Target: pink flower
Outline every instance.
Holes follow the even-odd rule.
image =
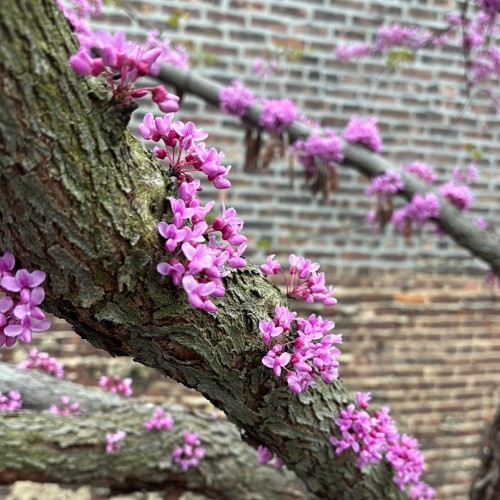
[[[266,447],[262,445],[259,445],[257,449],[258,458],[258,462],[260,465],[264,465],[271,461],[274,457],[274,454]]]
[[[281,335],[283,332],[283,328],[279,326],[277,327],[273,321],[264,321],[260,320],[259,323],[259,328],[263,335],[262,339],[263,343],[267,345],[271,340],[271,338]]]
[[[268,132],[273,133],[282,133],[286,127],[292,124],[297,119],[298,115],[295,105],[290,99],[280,99],[276,100],[266,99],[262,99],[262,110],[259,124]]]
[[[191,305],[196,308],[203,309],[209,312],[216,312],[217,308],[209,299],[209,296],[213,294],[216,290],[216,285],[213,281],[202,283],[204,282],[198,282],[193,276],[188,274],[183,277],[182,284],[188,296],[188,300]]]
[[[432,35],[429,31],[417,26],[403,25],[395,24],[382,26],[378,31],[377,37],[375,43],[377,49],[381,51],[386,51],[398,46],[404,46],[412,48],[420,48],[428,42]]]
[[[419,162],[414,162],[407,165],[403,165],[402,169],[408,172],[412,173],[421,179],[429,185],[431,185],[435,182],[436,178],[436,174],[434,172],[433,167],[427,164]]]
[[[61,396],[61,405],[59,406],[55,405],[51,405],[49,409],[49,413],[57,415],[70,416],[81,416],[83,412],[79,408],[79,403],[75,402],[71,403],[69,396]]]
[[[440,194],[454,205],[459,210],[463,212],[469,209],[473,201],[474,197],[469,187],[465,185],[460,185],[453,182],[447,182],[441,186],[439,190]]]
[[[380,200],[386,201],[386,200],[399,191],[404,190],[404,184],[399,173],[392,171],[387,171],[384,175],[373,177],[370,184],[365,190],[366,195],[376,194]]]
[[[277,357],[272,349],[263,359],[262,362],[266,367],[273,368],[275,375],[279,377],[281,373],[281,368],[286,366],[290,362],[291,356],[289,353],[284,353]]]
[[[479,217],[474,220],[474,224],[479,228],[485,230],[488,228],[488,223],[484,218],[480,217]]]
[[[11,252],[7,252],[1,257],[0,258],[0,276],[5,275],[3,276],[11,275],[11,272],[15,264],[15,259],[12,253]]]
[[[377,126],[377,118],[373,116],[365,119],[359,117],[355,115],[350,120],[343,133],[343,138],[350,143],[358,143],[362,144],[374,152],[379,153],[382,148],[382,141]]]
[[[24,289],[32,289],[37,287],[45,280],[46,274],[41,271],[34,271],[30,273],[25,269],[21,269],[16,272],[15,276],[4,276],[1,281],[1,286],[7,290],[13,292],[19,292]]]
[[[262,272],[268,275],[277,274],[281,271],[281,266],[279,262],[274,260],[275,254],[272,254],[266,258],[266,263],[259,266]]]
[[[341,139],[337,136],[335,132],[329,129],[325,129],[320,133],[313,132],[307,139],[297,141],[293,144],[292,149],[299,161],[304,167],[307,173],[313,172],[316,168],[316,163],[318,159],[331,169],[343,161],[343,147]]]
[[[334,447],[337,455],[342,453],[347,449],[351,448],[357,457],[357,464],[360,469],[370,464],[379,462],[385,457],[394,470],[394,481],[402,491],[408,485],[410,489],[410,498],[415,499],[421,499],[433,498],[434,491],[419,480],[424,468],[424,459],[418,448],[417,439],[404,435],[400,436],[387,408],[375,411],[373,417],[366,411],[370,397],[370,393],[357,393],[356,398],[357,402],[361,409],[357,409],[353,403],[346,408],[335,421],[341,436],[330,436],[330,442]]]
[[[159,38],[159,34],[157,30],[151,30],[148,35],[146,46],[148,48],[157,48],[161,49],[161,53],[157,60],[153,64],[151,68],[151,74],[156,75],[160,72],[160,62],[166,62],[184,69],[188,69],[189,65],[189,56],[185,48],[182,44],[177,44],[173,47],[168,39],[163,40]]]
[[[106,453],[110,454],[116,452],[121,448],[122,442],[126,439],[126,434],[123,430],[117,429],[115,433],[106,433]]]
[[[278,457],[266,447],[260,444],[257,449],[258,461],[259,465],[264,465],[268,463],[275,458],[276,459],[274,465],[275,468],[280,469],[284,466],[283,460]]]
[[[184,432],[184,444],[176,446],[172,454],[172,458],[175,463],[181,466],[182,470],[185,471],[192,467],[196,467],[205,454],[205,450],[201,447],[201,443],[198,433]]]
[[[23,401],[19,392],[17,391],[10,391],[6,396],[0,392],[0,411],[14,411],[22,408]]]
[[[416,484],[410,488],[410,500],[432,500],[436,494],[436,490],[431,487],[423,481],[421,481]]]
[[[132,378],[126,378],[122,379],[119,375],[116,375],[112,378],[104,375],[99,378],[98,384],[102,388],[110,392],[117,394],[121,394],[125,397],[131,397],[132,393],[131,382],[132,384]]]
[[[174,423],[173,419],[170,415],[166,415],[163,409],[157,406],[154,410],[152,415],[150,419],[144,422],[144,428],[151,430],[158,430],[165,429],[171,431],[173,427]]]
[[[23,369],[38,369],[43,371],[58,378],[62,378],[64,374],[64,369],[62,365],[54,358],[50,357],[48,353],[38,351],[35,347],[29,351],[29,359],[22,362],[18,363],[17,367]]]
[[[219,94],[220,109],[226,113],[234,114],[240,117],[243,117],[248,109],[255,100],[254,94],[239,81],[235,79],[230,86],[222,88]]]
[[[368,44],[364,43],[360,43],[349,46],[343,45],[338,45],[335,50],[336,55],[339,60],[349,60],[357,58],[366,57],[372,55],[373,51],[372,47]]]
[[[419,228],[432,218],[438,218],[440,213],[440,206],[439,201],[435,195],[431,193],[424,196],[416,193],[409,204],[402,208],[395,211],[392,217],[392,222],[396,229],[404,233],[406,233],[411,226],[415,225]]]
[[[275,59],[268,59],[264,60],[263,58],[258,58],[253,61],[252,67],[252,71],[260,77],[263,78],[273,75],[277,67],[277,63]]]
[[[394,481],[402,491],[407,483],[418,483],[423,472],[424,468],[424,457],[418,449],[418,441],[414,438],[403,434],[398,442],[389,447],[386,454],[386,458],[395,471]]]
[[[356,402],[358,406],[362,409],[367,409],[369,402],[371,399],[371,393],[369,392],[365,393],[359,392],[355,395]]]

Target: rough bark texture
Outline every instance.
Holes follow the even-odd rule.
[[[277,302],[283,301],[277,289],[252,266],[225,279],[227,295],[217,302],[218,314],[212,315],[189,307],[184,293],[156,273],[156,264],[164,258],[155,225],[165,211],[165,196],[174,189],[151,155],[124,130],[123,111],[111,103],[106,87],[89,79],[77,79],[71,72],[66,59],[76,46],[67,25],[51,0],[6,0],[0,12],[0,160],[1,164],[0,181],[0,248],[13,251],[24,267],[44,269],[48,276],[46,288],[48,310],[70,322],[79,335],[110,354],[130,356],[137,361],[200,391],[227,414],[252,444],[262,443],[278,453],[315,494],[328,498],[394,498],[402,496],[392,482],[390,469],[383,464],[361,474],[350,452],[336,458],[327,437],[331,434],[332,419],[352,399],[339,381],[329,386],[323,384],[303,395],[296,396],[261,363],[263,351],[258,332],[258,320],[269,318]]]
[[[38,370],[24,370],[0,361],[0,392],[7,393],[12,390],[18,391],[22,395],[23,401],[23,409],[34,410],[47,410],[52,404],[59,405],[62,397],[67,395],[71,397],[72,401],[78,401],[80,409],[86,413],[111,411],[129,401],[115,394],[95,388],[86,387],[64,380],[57,379]]]
[[[484,231],[480,229],[464,216],[449,202],[440,198],[441,212],[437,221],[442,229],[460,245],[468,250],[473,255],[488,263],[498,276],[500,274],[500,246],[497,238],[486,236]],[[399,194],[410,200],[417,193],[425,194],[431,191],[426,184],[414,176],[402,171],[379,155],[375,154],[363,147],[344,142],[344,159],[343,166],[353,168],[370,178],[381,175],[390,170],[399,172],[403,179],[405,188]],[[215,106],[219,107],[219,93],[222,86],[214,82],[204,79],[192,72],[165,64],[158,77],[161,82],[174,85],[177,89],[197,95]],[[287,128],[291,141],[306,137],[311,134],[312,129],[304,123],[296,122]],[[259,123],[261,108],[257,105],[252,105],[245,115],[243,120],[255,127],[260,127]]]
[[[161,490],[167,493],[191,491],[203,493],[207,497],[219,499],[297,499],[317,498],[307,493],[292,472],[277,470],[271,466],[258,466],[256,451],[242,441],[236,428],[226,421],[190,411],[178,405],[164,408],[175,420],[173,431],[148,431],[143,428],[143,422],[150,418],[154,405],[126,399],[96,389],[86,388],[70,382],[55,379],[44,373],[20,370],[0,362],[0,392],[7,390],[19,390],[23,395],[23,408],[46,409],[52,404],[59,404],[61,394],[80,403],[79,409],[85,412],[83,416],[67,417],[29,411],[12,412],[0,418],[0,440],[2,448],[0,459],[0,483],[10,483],[17,480],[83,485],[107,486],[114,491]],[[177,444],[182,443],[184,431],[199,432],[206,455],[197,468],[186,473],[171,461],[171,454]],[[105,453],[105,433],[122,429],[128,434],[120,451],[110,455]]]
[[[488,432],[487,441],[481,451],[481,467],[472,484],[470,491],[470,500],[500,500],[500,412],[499,410]]]

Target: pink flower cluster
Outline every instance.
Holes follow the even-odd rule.
[[[253,73],[262,78],[268,77],[273,75],[277,67],[277,62],[274,58],[268,59],[258,58],[253,61],[252,68]]]
[[[325,320],[320,316],[311,315],[308,319],[296,318],[296,313],[291,311],[286,307],[275,305],[275,316],[272,321],[259,321],[259,328],[262,334],[262,341],[268,347],[273,346],[263,358],[262,363],[267,367],[273,369],[275,375],[279,377],[283,368],[286,373],[285,378],[289,387],[293,392],[300,393],[307,390],[319,377],[325,382],[330,383],[338,377],[338,358],[341,351],[334,345],[342,343],[342,335],[326,334],[335,327],[334,322]],[[292,325],[295,320],[296,328],[292,339]],[[291,369],[286,367],[291,364]],[[290,349],[289,353],[284,349]]]
[[[62,378],[64,375],[64,367],[54,358],[47,353],[38,351],[35,347],[29,351],[29,358],[26,360],[18,363],[17,367],[23,369],[35,369],[43,371],[58,378]]]
[[[470,207],[473,201],[474,197],[468,185],[458,184],[451,181],[444,184],[439,188],[439,192],[441,196],[445,198],[453,204],[458,210],[462,212],[467,211]]]
[[[391,221],[397,230],[406,235],[410,235],[413,225],[420,229],[429,219],[439,217],[440,211],[439,199],[433,194],[422,195],[415,194],[410,203],[394,212]],[[439,194],[456,206],[458,210],[465,211],[469,209],[473,200],[473,195],[467,184],[476,180],[478,176],[477,168],[473,163],[469,163],[465,168],[454,167],[452,175],[452,180],[441,185],[439,189]],[[380,202],[386,200],[395,192],[404,188],[399,174],[389,172],[382,176],[374,178],[366,191],[367,194],[378,194]],[[415,175],[431,186],[435,182],[436,176],[432,167],[424,163],[414,162],[407,165],[401,165],[402,169]],[[387,220],[381,212],[385,208],[379,204],[376,211],[372,211],[367,215],[367,220],[373,231],[377,232]],[[478,227],[484,226],[484,222],[479,220]],[[392,211],[391,204],[389,216]]]
[[[491,78],[491,88],[485,87],[486,93],[490,95],[495,106],[498,101],[497,88],[494,83],[500,75],[500,49],[490,42],[500,34],[497,20],[500,10],[498,0],[477,0],[479,10],[475,11],[472,19],[463,16],[461,12],[454,12],[448,16],[448,22],[451,27],[455,28],[460,35],[460,43],[467,58],[467,71],[469,74],[468,83],[471,87],[486,83]]]
[[[32,333],[45,331],[50,328],[50,321],[45,320],[45,314],[38,306],[44,301],[45,291],[39,286],[45,279],[46,275],[41,271],[34,271],[30,273],[25,269],[21,269],[14,273],[15,260],[12,253],[6,252],[0,259],[0,292],[5,294],[0,300],[0,346],[12,347],[19,339],[26,343],[30,343],[32,339]]]
[[[106,75],[115,100],[126,106],[130,105],[133,98],[140,98],[151,92],[152,99],[164,113],[173,112],[179,109],[179,96],[168,93],[162,85],[134,89],[134,84],[138,79],[151,73],[155,63],[162,54],[162,48],[146,49],[138,44],[126,41],[124,33],[120,32],[112,35],[104,31],[84,33],[78,35],[80,46],[76,54],[70,56],[69,63],[78,76],[99,76],[102,72]],[[118,75],[118,80],[114,77]]]
[[[360,469],[370,464],[380,462],[384,457],[391,465],[394,471],[394,481],[402,491],[406,487],[410,488],[410,498],[415,499],[429,499],[434,497],[435,491],[419,479],[424,469],[424,457],[418,449],[417,440],[404,434],[400,435],[393,420],[389,414],[389,408],[385,407],[374,412],[373,417],[366,411],[371,397],[370,393],[357,393],[356,398],[356,405],[350,404],[347,409],[340,412],[340,417],[334,421],[341,434],[341,437],[331,436],[330,441],[334,447],[337,456],[350,447],[356,455],[357,464]]]
[[[0,392],[0,411],[14,411],[22,408],[22,404],[23,402],[20,393],[17,391],[9,391],[9,393],[5,395]]]
[[[366,43],[359,43],[348,46],[342,44],[337,46],[335,50],[337,57],[341,60],[349,60],[357,58],[367,57],[379,53],[386,53],[395,48],[406,47],[413,50],[423,47],[427,45],[440,46],[444,45],[448,40],[448,36],[445,32],[436,35],[431,31],[421,27],[412,25],[403,25],[395,23],[394,24],[381,26],[378,31],[373,45]]]
[[[172,454],[172,458],[175,463],[181,466],[182,470],[186,471],[191,467],[196,467],[205,454],[204,448],[202,448],[198,433],[184,432],[184,443],[182,446],[178,445],[174,450]]]
[[[257,449],[258,459],[258,464],[263,465],[270,463],[275,457],[274,468],[280,469],[285,465],[282,459],[278,457],[266,447],[260,444]]]
[[[225,113],[234,114],[240,117],[243,117],[248,109],[256,99],[250,89],[247,89],[240,81],[236,80],[229,86],[222,88],[219,94],[220,109]]]
[[[206,148],[204,142],[196,143],[209,137],[205,130],[196,128],[192,122],[173,121],[173,114],[169,113],[162,118],[156,117],[149,113],[144,116],[143,122],[139,127],[140,133],[146,139],[156,142],[163,141],[164,147],[154,147],[153,152],[159,159],[168,161],[170,170],[177,178],[179,182],[190,182],[194,179],[188,174],[196,171],[205,174],[210,182],[218,189],[225,189],[231,186],[230,182],[226,179],[231,167],[225,167],[221,164],[224,157],[223,152],[219,152],[214,148]],[[188,189],[190,194],[192,189]]]
[[[325,129],[320,133],[314,132],[305,139],[296,141],[293,145],[292,149],[298,160],[304,167],[307,173],[312,173],[315,169],[315,162],[319,160],[324,163],[327,167],[334,168],[336,164],[343,162],[343,148],[341,139],[336,134],[333,130]]]
[[[440,195],[452,203],[458,210],[463,212],[469,210],[472,204],[474,197],[468,185],[466,185],[477,180],[478,176],[477,168],[473,163],[469,163],[463,170],[458,167],[454,167],[452,174],[452,180],[442,185],[439,190]]]
[[[471,183],[477,180],[479,176],[478,170],[475,164],[471,163],[466,165],[465,169],[458,167],[454,167],[452,174],[452,180],[457,183]]]
[[[374,116],[364,119],[355,115],[352,116],[343,133],[343,138],[350,143],[357,143],[362,144],[374,152],[379,153],[382,148],[382,141],[377,126],[377,118]]]
[[[404,189],[404,184],[399,173],[392,171],[388,171],[383,175],[374,177],[371,181],[370,185],[364,190],[367,195],[376,195],[380,200],[384,201],[388,200],[391,196]]]
[[[409,234],[413,225],[420,229],[429,219],[439,217],[440,211],[440,206],[438,198],[433,193],[425,195],[417,194],[413,195],[411,202],[405,206],[395,211],[392,217],[392,222],[397,230],[405,234]]]
[[[309,259],[291,254],[289,257],[289,266],[290,282],[284,272],[280,263],[274,259],[275,254],[266,257],[266,263],[260,266],[261,271],[267,275],[271,275],[281,273],[284,277],[287,289],[287,296],[291,297],[300,298],[310,305],[315,301],[322,302],[326,307],[338,303],[333,296],[335,289],[331,286],[327,289],[325,285],[325,276],[323,272],[317,273],[320,266],[316,263],[312,263]]]
[[[55,405],[51,405],[49,409],[49,413],[57,415],[72,416],[81,416],[82,412],[79,408],[79,403],[75,402],[71,403],[69,396],[61,396],[61,405],[59,406]]]
[[[110,454],[117,451],[121,448],[122,442],[126,439],[126,434],[123,430],[117,429],[115,433],[106,433],[106,453]]]
[[[487,219],[486,221],[483,217],[479,217],[474,220],[474,224],[480,229],[485,230],[487,229],[489,225]]]
[[[160,70],[161,63],[165,62],[183,69],[189,69],[189,55],[187,52],[185,47],[181,44],[172,45],[172,43],[167,39],[161,39],[157,30],[151,30],[148,34],[145,50],[160,49],[161,53],[153,64],[152,64],[150,73],[153,75],[157,75]]]
[[[165,429],[171,431],[173,427],[174,423],[173,419],[170,415],[166,415],[163,409],[157,406],[154,410],[152,415],[150,419],[144,422],[144,428],[148,430],[160,430]]]
[[[161,159],[167,158],[169,164],[170,172],[174,174],[179,183],[179,198],[169,197],[173,220],[169,223],[162,221],[158,224],[158,231],[165,240],[165,250],[173,255],[168,261],[158,264],[157,269],[159,273],[171,277],[175,285],[182,284],[188,296],[189,303],[194,307],[213,312],[217,310],[210,297],[221,298],[226,292],[221,278],[230,274],[225,265],[237,270],[246,266],[246,261],[241,257],[246,247],[246,238],[241,234],[243,222],[234,209],[223,206],[222,213],[208,224],[206,217],[214,205],[212,201],[203,206],[195,194],[201,190],[199,179],[194,179],[190,174],[197,171],[202,172],[215,187],[222,189],[231,187],[226,177],[231,167],[222,166],[223,154],[217,152],[214,148],[206,149],[204,144],[195,142],[206,138],[208,134],[203,130],[197,130],[193,123],[172,122],[173,115],[167,115],[163,118],[155,118],[149,113],[140,127],[141,133],[145,139],[164,142],[165,148],[154,147],[154,152]],[[223,241],[217,242],[216,234],[220,234]]]
[[[120,376],[116,375],[113,377],[109,377],[104,375],[100,377],[98,384],[102,388],[110,392],[117,394],[121,394],[125,397],[130,397],[132,394],[132,390],[131,386],[132,380],[131,378],[127,378],[123,379]]]
[[[426,184],[431,185],[436,181],[436,175],[432,166],[421,162],[413,162],[410,164],[400,166],[404,170],[413,174],[417,177],[424,181]]]
[[[289,99],[262,99],[262,111],[260,117],[259,123],[267,132],[281,134],[285,128],[292,124],[298,117],[298,113],[294,103]]]
[[[269,349],[262,361],[265,366],[273,369],[275,375],[279,377],[283,368],[286,373],[285,377],[289,387],[294,392],[299,393],[306,390],[319,377],[327,383],[338,377],[338,357],[341,351],[334,345],[342,342],[341,335],[326,334],[336,326],[332,321],[324,320],[319,316],[311,315],[308,319],[296,318],[297,314],[284,307],[275,305],[275,318],[270,321],[259,321],[259,328],[262,334],[262,341]],[[289,258],[289,266],[290,282],[283,271],[279,262],[274,259],[275,255],[270,255],[260,269],[267,275],[282,273],[286,283],[288,296],[300,298],[309,303],[319,301],[327,306],[336,304],[333,287],[326,288],[324,273],[316,273],[320,266],[307,259],[291,254]],[[291,328],[294,321],[296,322],[295,328]],[[287,368],[291,364],[291,369]]]
[[[395,47],[407,47],[415,49],[422,47],[429,43],[432,39],[433,35],[430,31],[418,26],[402,25],[395,23],[390,25],[385,25],[379,28],[375,42],[376,49],[383,52],[393,49]],[[447,39],[441,38],[437,44],[442,44]]]
[[[349,46],[341,44],[336,47],[335,52],[338,59],[344,61],[371,56],[374,50],[369,44],[365,43],[359,43]]]

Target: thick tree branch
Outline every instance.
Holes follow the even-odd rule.
[[[51,377],[41,372],[21,370],[0,362],[0,391],[19,390],[23,397],[23,408],[46,409],[52,404],[60,404],[60,395],[68,395],[72,401],[78,401],[85,414],[80,417],[67,417],[29,411],[22,411],[4,414],[0,420],[0,439],[2,450],[0,461],[0,483],[8,483],[19,480],[85,485],[107,486],[116,491],[158,490],[199,492],[211,498],[224,499],[313,499],[290,471],[279,471],[270,466],[258,466],[256,451],[243,442],[236,428],[225,420],[212,418],[176,405],[164,409],[175,419],[173,431],[148,431],[143,428],[143,422],[151,417],[153,405],[121,398],[115,395]],[[207,454],[196,469],[184,473],[169,457],[176,445],[182,443],[182,433],[198,431]],[[105,454],[105,433],[123,429],[128,434],[121,450],[113,455]]]
[[[262,364],[263,349],[257,323],[273,314],[275,304],[283,300],[278,290],[253,265],[226,278],[226,296],[217,301],[218,311],[214,316],[188,306],[185,294],[156,272],[156,264],[165,258],[155,225],[165,211],[165,196],[174,193],[174,187],[151,155],[124,128],[124,110],[112,103],[106,87],[89,79],[79,79],[71,72],[66,58],[76,47],[67,25],[51,0],[7,0],[0,12],[0,185],[0,248],[13,251],[25,268],[41,268],[47,273],[46,300],[50,312],[69,321],[80,336],[113,355],[131,356],[137,361],[200,391],[242,429],[244,438],[254,444],[261,443],[274,450],[305,483],[312,492],[324,498],[397,498],[402,495],[394,486],[389,468],[384,463],[361,474],[350,452],[337,459],[328,440],[338,411],[352,400],[340,382],[319,387],[297,397]]]
[[[500,276],[500,247],[497,237],[491,237],[465,217],[449,202],[440,197],[441,212],[437,221],[442,229],[460,245],[465,248],[473,255],[487,263],[496,274]],[[409,200],[417,193],[425,194],[432,191],[424,183],[417,178],[401,170],[382,157],[361,146],[353,145],[344,141],[344,166],[353,168],[370,178],[381,175],[390,170],[399,171],[403,179],[405,186],[403,191],[399,193]],[[190,71],[165,64],[157,78],[160,82],[173,85],[178,89],[194,94],[215,106],[219,107],[219,93],[222,86],[212,81],[203,78]],[[288,128],[291,141],[306,137],[311,134],[312,128],[298,121]],[[260,127],[259,122],[261,110],[260,106],[253,104],[243,119],[254,127]]]

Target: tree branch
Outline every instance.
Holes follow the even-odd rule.
[[[490,238],[487,233],[477,227],[466,218],[448,201],[438,196],[441,207],[440,216],[436,220],[440,227],[460,245],[472,254],[487,263],[496,274],[500,276],[500,246],[497,238]],[[381,175],[389,170],[398,171],[401,175],[405,185],[404,190],[398,193],[409,200],[417,193],[426,194],[432,191],[427,185],[414,176],[401,170],[380,156],[361,146],[344,142],[343,146],[344,156],[343,166],[353,168],[370,178]],[[223,86],[203,78],[190,71],[182,69],[165,63],[157,78],[160,82],[173,85],[178,89],[191,93],[203,99],[214,106],[219,106],[219,93]],[[309,136],[314,130],[310,127],[298,121],[287,128],[291,141]],[[255,127],[260,128],[259,124],[261,109],[259,105],[253,104],[244,117],[244,121]]]
[[[0,248],[12,250],[25,268],[41,268],[47,273],[46,300],[49,311],[69,321],[80,336],[113,355],[131,356],[137,361],[200,391],[240,427],[247,442],[264,444],[279,455],[306,483],[310,491],[324,498],[400,498],[402,494],[393,483],[390,468],[382,463],[361,474],[350,452],[337,459],[328,438],[332,431],[332,421],[352,398],[339,381],[329,385],[319,384],[315,389],[300,395],[292,394],[282,379],[277,379],[261,362],[264,353],[257,322],[270,317],[276,304],[284,301],[277,288],[252,265],[225,278],[226,295],[217,301],[218,311],[215,316],[189,307],[184,293],[156,272],[156,264],[165,258],[155,225],[166,210],[165,196],[176,191],[154,158],[124,128],[124,110],[112,103],[106,86],[91,79],[78,79],[71,71],[66,59],[76,47],[67,25],[52,0],[8,0],[0,12],[0,154]]]
[[[79,417],[60,416],[30,411],[22,411],[4,414],[0,421],[0,439],[2,450],[0,461],[0,483],[8,483],[19,480],[85,485],[107,486],[114,491],[128,492],[140,490],[172,490],[200,492],[211,498],[293,499],[316,498],[308,494],[292,472],[258,464],[256,452],[242,440],[236,428],[223,419],[214,419],[176,404],[165,409],[175,420],[173,431],[148,431],[143,428],[143,422],[151,417],[153,405],[125,399],[112,394],[54,378],[38,371],[20,370],[11,365],[0,363],[0,391],[18,390],[23,396],[23,408],[46,409],[52,404],[59,404],[61,395],[68,395],[72,402],[78,401],[85,414]],[[172,462],[170,455],[176,445],[182,443],[182,435],[184,431],[199,432],[206,454],[196,469],[185,472]],[[105,433],[123,429],[128,435],[119,451],[111,455],[105,453]]]

